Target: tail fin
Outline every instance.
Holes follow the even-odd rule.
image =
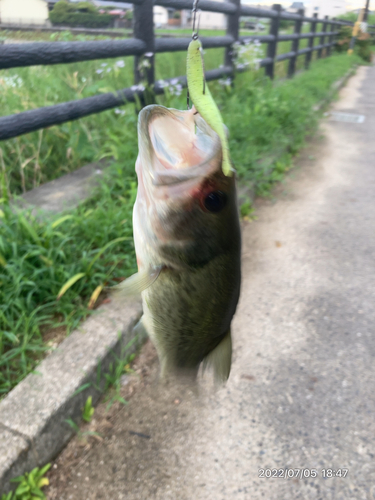
[[[231,332],[230,327],[226,334],[219,344],[209,353],[203,361],[203,370],[210,366],[213,366],[215,381],[218,383],[225,383],[229,377],[231,367],[232,347]]]

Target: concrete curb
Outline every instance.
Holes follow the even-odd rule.
[[[109,371],[109,365],[118,357],[131,354],[146,339],[142,338],[134,339],[133,328],[141,315],[141,303],[128,303],[125,308],[115,300],[97,309],[93,315],[59,345],[57,349],[38,365],[35,374],[30,374],[8,394],[0,404],[0,495],[10,490],[9,480],[28,471],[35,467],[42,466],[58,454],[74,433],[65,420],[80,421],[84,404],[90,394],[93,398],[93,403],[98,401],[105,382],[103,374]],[[77,390],[85,384],[91,385],[76,395]],[[131,340],[135,340],[129,348],[125,352],[125,348]]]
[[[105,168],[109,166],[109,160],[100,160],[86,165],[57,179],[45,183],[40,186],[29,191],[16,199],[13,203],[23,208],[31,208],[33,212],[46,215],[58,213],[68,209],[73,209],[86,199],[91,196],[94,189],[98,184],[104,172]]]
[[[57,349],[38,365],[35,373],[29,375],[9,393],[0,404],[0,495],[10,490],[9,480],[37,466],[41,467],[59,453],[75,432],[65,421],[68,419],[80,421],[84,404],[90,394],[93,398],[93,404],[99,399],[104,383],[103,379],[97,384],[98,366],[102,374],[109,372],[109,365],[116,357],[123,356],[125,347],[133,338],[133,328],[141,315],[141,305],[137,303],[129,303],[124,307],[115,300],[97,309],[85,322],[59,345]],[[35,206],[35,202],[39,200],[38,206],[48,212],[56,212],[62,205],[63,196],[54,196],[54,193],[70,192],[70,183],[80,179],[79,190],[74,191],[74,199],[69,200],[70,207],[88,196],[98,165],[93,163],[74,173],[39,188],[37,193],[27,194],[25,201],[30,206]],[[315,111],[321,110],[356,70],[352,69],[333,85],[329,96],[316,107]],[[255,189],[252,183],[241,185],[238,193],[240,204],[248,201],[252,202],[255,196]],[[143,342],[145,338],[137,338],[125,354],[130,354]],[[76,395],[77,390],[85,384],[91,385]]]

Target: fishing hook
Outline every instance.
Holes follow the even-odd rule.
[[[198,16],[198,25],[196,33],[195,31],[195,27],[197,14],[198,8],[198,1],[200,0],[194,0],[193,5],[192,14],[193,12],[193,19],[192,34],[192,38],[193,40],[197,40],[199,36],[199,30],[200,16]]]

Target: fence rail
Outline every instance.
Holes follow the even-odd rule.
[[[199,8],[206,11],[222,13],[228,15],[228,27],[226,36],[202,37],[202,43],[205,49],[224,47],[226,50],[224,67],[205,72],[208,81],[234,75],[234,63],[232,47],[234,43],[255,40],[267,45],[267,56],[260,61],[260,67],[264,67],[269,78],[274,78],[274,64],[279,61],[289,60],[288,76],[292,77],[295,71],[297,57],[305,54],[305,68],[309,66],[313,51],[318,51],[318,58],[322,57],[324,48],[328,56],[339,32],[337,28],[343,25],[353,25],[349,22],[333,19],[313,17],[305,17],[302,10],[295,14],[282,11],[281,5],[275,4],[272,9],[260,9],[245,5],[241,5],[240,0],[228,0],[224,2],[209,0],[200,0]],[[51,65],[125,56],[135,56],[134,70],[135,84],[139,84],[141,77],[138,68],[139,59],[143,54],[182,51],[186,50],[192,38],[156,38],[153,25],[153,6],[157,5],[169,8],[184,9],[192,9],[194,0],[132,0],[134,7],[134,37],[130,39],[80,42],[42,42],[0,45],[0,69],[4,69],[37,65]],[[108,93],[3,117],[0,117],[0,140],[8,139],[47,127],[60,124],[119,106],[136,100],[136,95],[142,98],[143,92],[139,87],[135,86],[112,93]],[[270,31],[268,35],[250,36],[240,36],[239,16],[249,16],[270,19]],[[155,95],[164,93],[163,86],[154,80],[154,56],[149,57],[150,67],[147,71],[147,83],[153,86]],[[294,20],[295,28],[293,34],[279,34],[280,20]],[[292,41],[291,51],[277,56],[277,43],[284,41]],[[185,76],[179,76],[165,81],[177,80],[184,88],[187,84]],[[310,23],[310,33],[301,33],[303,23]],[[299,50],[300,39],[308,39],[308,47]],[[322,24],[322,31],[316,32],[316,24]],[[314,45],[315,38],[319,38],[319,45]]]

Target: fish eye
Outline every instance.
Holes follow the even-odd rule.
[[[217,213],[221,211],[226,205],[227,201],[227,195],[224,193],[220,191],[214,191],[210,193],[209,193],[204,200],[204,207],[210,212]]]

